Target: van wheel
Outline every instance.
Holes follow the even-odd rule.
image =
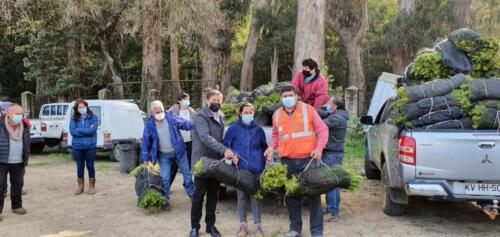
[[[110,157],[109,155],[111,161],[115,162],[119,162],[120,160],[119,161],[120,155],[120,150],[118,144],[115,144],[113,149],[110,153]]]
[[[31,153],[42,153],[45,146],[45,144],[43,143],[39,144],[32,144],[30,145],[30,149]]]
[[[370,158],[368,153],[368,149],[366,149],[364,161],[364,168],[365,174],[368,179],[376,180],[380,180],[381,179],[381,175],[380,170],[379,171],[376,167],[372,167],[375,166],[370,162]]]
[[[389,175],[387,171],[387,165],[385,162],[382,168],[382,177],[383,197],[383,201],[382,205],[384,213],[390,216],[401,216],[405,213],[406,205],[399,204],[392,201],[390,197],[393,191],[389,184]]]

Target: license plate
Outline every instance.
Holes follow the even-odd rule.
[[[465,183],[464,186],[464,193],[470,195],[500,195],[500,184],[496,184],[476,183]]]

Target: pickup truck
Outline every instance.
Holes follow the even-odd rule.
[[[45,140],[43,136],[42,127],[42,121],[38,119],[31,119],[30,122],[31,125],[30,130],[30,149],[32,153],[40,153],[43,151],[45,144]]]
[[[494,211],[498,216],[498,208],[497,204],[500,197],[500,134],[497,130],[437,129],[399,129],[395,123],[397,111],[394,107],[395,97],[395,81],[381,78],[377,84],[368,115],[361,118],[362,123],[369,126],[367,130],[365,165],[366,177],[370,179],[381,179],[383,187],[383,210],[387,215],[394,216],[403,215],[411,197],[421,196],[432,199],[475,202],[486,210]]]
[[[45,144],[51,147],[59,146],[59,150],[63,150],[62,138],[63,130],[64,118],[67,111],[69,107],[69,103],[51,103],[42,105],[40,111],[39,118],[42,122],[41,124],[42,128],[43,136],[45,140]]]

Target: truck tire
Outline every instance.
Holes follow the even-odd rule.
[[[114,162],[119,162],[120,160],[119,161],[120,155],[120,150],[118,144],[115,144],[113,149],[111,152],[110,150],[109,159]]]
[[[392,201],[390,196],[393,191],[389,184],[389,175],[387,169],[387,165],[385,162],[382,168],[382,179],[383,197],[383,201],[382,205],[383,211],[386,215],[391,216],[401,216],[405,213],[406,205],[399,204]]]
[[[44,142],[39,144],[32,144],[30,145],[30,149],[31,153],[42,153],[45,146]]]
[[[368,153],[368,149],[366,149],[364,161],[364,166],[365,174],[368,179],[375,180],[380,180],[381,178],[381,172],[376,167],[372,167],[375,166],[370,162],[370,158]]]

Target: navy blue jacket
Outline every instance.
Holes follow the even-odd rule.
[[[70,120],[70,127],[69,129],[72,136],[72,146],[71,144],[72,149],[77,149],[82,150],[93,149],[96,147],[97,139],[98,117],[92,114],[92,116],[86,116],[84,119],[82,115],[79,120],[80,121],[75,121],[72,117]]]
[[[143,161],[150,161],[155,165],[157,161],[159,156],[159,137],[157,131],[155,120],[154,116],[150,116],[147,121],[144,129],[142,141],[142,157]],[[192,129],[193,125],[192,121],[185,120],[181,117],[173,115],[171,112],[165,112],[165,118],[168,122],[171,140],[175,153],[176,157],[182,158],[186,152],[186,147],[183,139],[180,133],[179,129],[186,130],[188,131]]]
[[[244,124],[240,118],[236,123],[229,127],[224,138],[224,144],[232,150],[238,157],[238,169],[247,170],[254,173],[262,173],[265,167],[265,158],[264,153],[268,146],[266,140],[264,130],[255,123],[255,121],[248,125]]]

